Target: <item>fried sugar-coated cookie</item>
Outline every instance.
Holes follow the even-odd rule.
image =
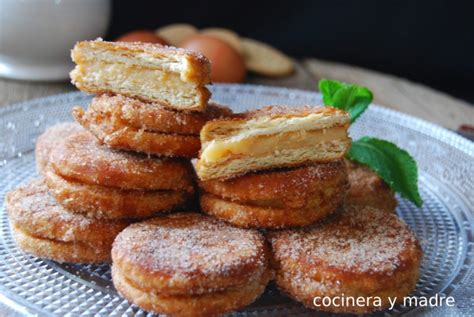
[[[116,235],[128,225],[130,221],[104,221],[69,212],[59,205],[49,193],[47,187],[42,179],[35,179],[26,184],[21,186],[7,194],[6,201],[10,222],[18,245],[22,250],[36,256],[62,262],[86,263],[110,262],[110,251]]]
[[[204,112],[190,112],[178,111],[167,108],[157,103],[147,103],[137,99],[126,97],[122,95],[113,95],[103,94],[93,98],[88,111],[92,112],[113,113],[115,119],[120,120],[127,125],[137,129],[142,129],[151,132],[156,132],[168,134],[186,135],[199,136],[201,128],[209,121],[214,119],[227,117],[233,113],[229,108],[212,103],[207,106]]]
[[[419,243],[406,224],[395,215],[372,207],[356,206],[345,206],[347,208],[326,221],[304,229],[274,232],[269,234],[276,274],[277,285],[286,293],[309,308],[331,312],[363,314],[389,307],[389,297],[401,300],[413,290],[418,279],[422,253]],[[355,297],[380,297],[382,301],[380,307],[376,301],[367,302],[364,306],[349,303],[342,305],[329,303],[325,305],[316,299],[326,297],[332,298]]]
[[[334,201],[330,200],[326,201],[321,205],[317,199],[317,207],[310,203],[309,207],[303,208],[283,208],[265,207],[254,205],[248,205],[226,200],[211,194],[203,193],[200,197],[200,201],[201,209],[207,214],[218,218],[238,227],[247,228],[256,228],[279,229],[293,227],[299,227],[309,225],[325,217],[338,208],[337,202],[343,199],[339,199]]]
[[[181,317],[200,317],[219,316],[226,312],[233,311],[244,307],[253,302],[259,295],[263,293],[269,280],[269,273],[241,287],[231,288],[219,291],[194,295],[162,295],[158,292],[146,291],[136,286],[125,277],[120,270],[113,266],[112,269],[112,276],[115,287],[121,295],[129,301],[147,311],[159,314],[165,312],[167,315]]]
[[[64,178],[57,174],[50,168],[44,175],[46,183],[50,190],[51,195],[62,205],[70,211],[86,215],[86,216],[95,218],[118,219],[123,219],[127,218],[132,219],[147,218],[159,213],[170,211],[181,205],[189,198],[190,194],[184,191],[166,190],[150,190],[124,189],[86,184]]]
[[[350,187],[349,188],[346,199],[346,203],[352,205],[369,206],[394,213],[397,206],[397,201],[394,192],[390,189],[389,185],[382,180],[378,175],[367,167],[349,160],[345,160],[347,168]]]
[[[36,163],[37,169],[40,174],[44,174],[45,168],[49,161],[49,156],[51,151],[61,140],[70,135],[84,130],[80,124],[73,122],[64,122],[55,125],[48,128],[39,136],[37,140],[35,149]]]
[[[126,150],[162,156],[177,157],[187,157],[189,158],[196,157],[201,147],[199,137],[190,135],[167,134],[147,131],[143,129],[138,129],[128,125],[115,114],[89,110],[86,112],[80,107],[73,108],[73,114],[76,120],[102,142],[112,149]]]
[[[201,316],[216,315],[243,307],[255,300],[264,290],[267,283],[271,276],[268,259],[268,250],[263,236],[257,231],[236,228],[204,215],[193,213],[181,213],[162,217],[158,217],[130,226],[115,239],[112,252],[114,285],[121,294],[130,301],[151,312],[182,316]]]
[[[127,189],[156,190],[175,190],[193,192],[193,180],[192,171],[188,162],[176,159],[164,159],[131,153],[114,151],[101,144],[89,133],[85,131],[68,136],[52,150],[50,157],[52,167],[57,174],[66,178],[87,184]]]
[[[254,173],[226,180],[214,180],[200,181],[199,185],[202,191],[200,198],[201,207],[204,212],[219,218],[239,227],[274,228],[284,228],[308,225],[327,216],[343,204],[348,185],[346,169],[343,162],[339,160],[331,163],[323,163],[289,169],[284,169]]]
[[[330,199],[339,192],[344,192],[347,187],[347,175],[343,160],[339,160],[334,162],[314,164],[295,168],[279,169],[276,170],[252,173],[226,180],[215,180],[199,181],[199,187],[206,192],[223,198],[230,201],[264,207],[283,208],[307,208],[311,201],[319,197],[327,197]]]

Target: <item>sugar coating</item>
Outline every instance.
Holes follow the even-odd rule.
[[[347,188],[347,176],[346,169],[342,160],[339,160],[334,162],[314,164],[295,168],[287,168],[251,173],[226,180],[214,180],[202,181],[199,183],[202,189],[219,197],[234,201],[261,206],[265,206],[283,208],[307,208],[309,203],[340,193],[342,199]]]
[[[84,228],[94,222],[92,218],[88,218],[82,215],[68,212],[54,200],[54,198],[48,193],[48,189],[43,180],[39,179],[35,179],[29,183],[21,186],[9,193],[9,205],[13,208],[9,208],[11,214],[13,213],[21,217],[28,217],[33,224],[37,221],[53,221],[58,220],[66,222],[73,223],[79,227]]]
[[[116,126],[122,126],[129,125],[137,129],[142,129],[149,131],[182,135],[193,135],[198,136],[203,125],[210,120],[229,116],[233,113],[229,108],[212,103],[208,104],[206,108],[203,112],[193,112],[179,111],[165,107],[157,102],[145,102],[135,98],[132,98],[121,95],[114,95],[104,94],[95,97],[90,104],[88,112],[95,111],[106,113],[114,113],[111,118]]]
[[[83,132],[79,133],[76,133],[67,139],[59,148],[58,152],[62,153],[61,158],[72,160],[78,156],[87,159],[80,164],[84,165],[89,161],[96,162],[96,164],[106,163],[110,169],[118,169],[132,174],[141,172],[150,173],[154,171],[156,167],[161,168],[164,160],[129,152],[117,151],[112,150],[102,145],[100,145],[93,135],[87,132]]]
[[[72,135],[66,138],[51,151],[51,163],[56,172],[62,176],[72,178],[87,183],[133,189],[181,189],[189,191],[192,183],[188,162],[178,159],[165,159],[129,152],[111,150],[107,146],[99,144],[93,135],[88,132],[84,131]]]
[[[10,220],[19,228],[39,237],[52,239],[66,242],[77,241],[101,243],[107,243],[111,242],[117,233],[129,223],[125,221],[103,221],[87,217],[67,211],[55,201],[53,197],[48,193],[48,189],[43,179],[35,179],[21,186],[7,194],[7,206]]]
[[[304,230],[291,230],[275,234],[270,238],[277,259],[282,261],[303,262],[313,268],[315,272],[322,268],[352,273],[380,273],[391,276],[407,259],[407,255],[412,254],[417,248],[418,244],[415,237],[404,223],[395,216],[370,207],[358,208],[348,207],[345,211],[325,223]]]
[[[333,162],[314,164],[296,168],[289,168],[277,169],[269,171],[258,172],[254,174],[256,176],[251,181],[256,181],[255,186],[263,192],[268,191],[267,181],[273,183],[275,186],[270,187],[272,190],[271,196],[279,195],[290,192],[300,196],[305,196],[308,194],[308,190],[312,188],[315,182],[321,182],[335,177],[341,174],[344,169],[341,165],[341,161],[339,160]],[[231,179],[227,182],[232,183],[236,181],[236,179]],[[248,174],[241,177],[245,178],[253,174]],[[285,181],[275,181],[276,179]]]
[[[63,122],[52,126],[46,129],[38,138],[36,145],[36,157],[37,165],[39,172],[43,173],[45,167],[49,161],[49,157],[50,153],[55,146],[63,139],[68,136],[73,134],[84,130],[80,124],[73,122]]]
[[[119,235],[114,243],[114,248],[126,256],[128,261],[132,262],[148,271],[184,274],[188,273],[213,274],[218,273],[222,275],[228,274],[246,264],[252,264],[258,268],[265,269],[267,264],[264,249],[263,237],[257,231],[240,229],[227,225],[209,217],[196,214],[178,214],[159,218],[130,226]]]

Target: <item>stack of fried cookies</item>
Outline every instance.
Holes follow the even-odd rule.
[[[84,191],[95,191],[84,184],[80,185],[55,174],[51,162],[51,155],[67,138],[83,134],[84,130],[77,123],[62,123],[48,129],[38,140],[36,150],[37,168],[42,177],[33,180],[8,193],[6,199],[12,231],[17,243],[22,250],[37,256],[62,262],[85,263],[97,263],[110,261],[110,250],[115,237],[122,230],[130,224],[131,219],[106,219],[100,216],[100,211],[96,210],[87,205],[89,201],[83,201],[77,197],[72,197],[76,194],[69,189],[80,186],[84,187]],[[55,192],[47,186],[55,183],[56,188],[70,197],[63,201],[54,199]],[[94,209],[91,212],[85,212],[84,208]],[[99,194],[96,190],[95,194]]]
[[[86,112],[78,107],[72,111],[79,123],[63,123],[52,127],[39,137],[36,149],[37,167],[41,177],[11,192],[7,198],[12,226],[19,245],[24,250],[38,256],[64,262],[88,263],[109,261],[112,243],[116,235],[130,223],[179,208],[194,196],[194,176],[189,159],[196,156],[200,148],[199,131],[207,120],[231,114],[229,109],[215,105],[208,105],[209,93],[205,86],[209,81],[209,62],[203,56],[177,49],[150,45],[111,43],[98,40],[78,43],[71,53],[77,65],[71,74],[73,81],[81,90],[97,93]]]
[[[343,204],[348,186],[347,172],[342,158],[350,146],[350,139],[347,133],[349,118],[345,112],[330,107],[284,107],[270,106],[258,110],[236,115],[231,118],[215,120],[205,125],[201,132],[202,150],[195,167],[200,180],[199,185],[202,191],[200,199],[202,210],[206,213],[217,217],[237,226],[261,228],[284,228],[309,225],[327,216]]]
[[[207,123],[201,131],[202,148],[199,159],[194,164],[199,180],[201,210],[238,227],[264,228],[271,247],[272,261],[276,284],[282,291],[309,308],[333,312],[365,313],[386,308],[390,305],[389,299],[399,301],[414,288],[418,277],[421,258],[421,250],[417,240],[408,228],[394,213],[396,202],[393,192],[380,178],[366,167],[344,160],[344,155],[351,145],[347,130],[349,123],[347,113],[332,108],[310,107],[280,107],[272,106]],[[379,297],[381,301],[359,306],[353,301],[346,305],[338,305],[345,296],[353,299]],[[323,305],[323,298],[327,302],[336,304]]]
[[[209,102],[209,62],[201,55],[180,49],[140,43],[112,43],[99,40],[78,43],[71,54],[77,65],[71,76],[78,89],[96,94],[86,111],[76,106],[72,114],[79,123],[63,123],[49,128],[38,140],[36,150],[37,167],[41,177],[10,192],[6,197],[13,234],[20,248],[36,256],[62,262],[89,263],[112,261],[112,281],[120,295],[147,311],[175,316],[214,316],[242,308],[251,303],[263,293],[269,281],[273,279],[282,291],[309,308],[334,312],[363,313],[384,309],[389,305],[388,297],[400,299],[413,289],[418,277],[421,255],[419,244],[410,230],[395,214],[396,200],[392,191],[378,176],[365,167],[345,160],[344,156],[351,144],[348,135],[349,117],[346,112],[329,107],[304,106],[300,107],[271,106],[240,114],[232,114],[229,109]],[[380,296],[382,302],[359,306],[322,305],[321,298]],[[187,202],[197,195],[204,213],[186,212]],[[189,160],[198,157],[193,170]],[[196,173],[199,191],[194,190]],[[169,215],[167,211],[181,211]]]
[[[230,109],[209,103],[210,93],[205,85],[210,83],[210,63],[205,57],[197,53],[155,44],[109,42],[97,40],[78,43],[72,51],[72,59],[77,65],[71,73],[72,82],[81,90],[97,94],[85,112],[80,106],[73,109],[74,118],[102,143],[113,149],[125,150],[161,156],[195,158],[200,148],[199,132],[206,121],[229,115]]]
[[[269,250],[263,235],[259,231],[236,228],[218,220],[198,213],[179,213],[163,217],[158,217],[141,223],[133,224],[120,233],[114,243],[112,251],[113,264],[112,275],[115,287],[125,298],[148,311],[174,316],[215,316],[244,307],[252,302],[262,294],[273,275],[269,267]]]

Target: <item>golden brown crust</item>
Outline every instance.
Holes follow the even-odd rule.
[[[280,290],[296,301],[300,302],[308,308],[323,311],[335,313],[346,313],[362,315],[388,308],[391,304],[389,298],[393,301],[395,298],[397,304],[402,303],[404,297],[411,293],[415,287],[419,276],[418,270],[408,271],[397,274],[396,277],[378,279],[367,277],[343,283],[345,285],[337,287],[337,282],[327,280],[325,284],[314,281],[311,277],[303,276],[299,276],[292,273],[281,272],[276,275],[276,282]],[[326,296],[331,297],[336,296],[340,298],[362,298],[368,302],[353,306],[349,300],[344,306],[340,306],[336,300],[338,306],[332,305],[326,306],[322,305],[322,299]],[[374,300],[374,296],[381,299],[381,304],[379,307]],[[321,307],[314,306],[314,298],[319,298],[318,304]],[[328,277],[323,273],[321,279]],[[324,291],[318,289],[322,287],[326,287]],[[329,278],[334,278],[333,275],[328,275]]]
[[[395,194],[385,182],[374,172],[365,166],[348,160],[345,160],[348,172],[349,181],[350,187],[347,194],[346,201],[347,204],[352,205],[369,206],[394,213],[398,203],[396,199]]]
[[[57,174],[82,183],[127,189],[174,190],[193,192],[192,170],[189,163],[183,160],[160,159],[137,154],[114,151],[97,143],[96,139],[88,132],[83,132],[71,135],[58,144],[51,154],[51,165]]]
[[[58,246],[58,251],[51,250],[48,258],[54,259],[54,254],[61,254],[68,251],[76,250],[73,256],[80,262],[84,262],[95,252],[99,255],[104,254],[103,250],[110,250],[116,235],[128,225],[130,221],[104,221],[85,217],[85,216],[68,212],[49,195],[47,187],[42,179],[36,179],[6,194],[6,203],[11,224],[23,233],[23,244],[28,251],[34,252],[34,238],[46,240],[44,244],[39,245],[36,254],[48,253],[47,245]],[[87,247],[93,249],[85,255],[82,261],[80,251]],[[67,255],[63,255],[57,258],[58,261],[65,261]]]
[[[206,192],[230,201],[257,206],[277,208],[307,208],[312,204],[314,207],[314,201],[319,198],[326,201],[338,199],[337,192],[344,193],[347,188],[347,175],[343,160],[339,160],[334,162],[316,164],[288,169],[284,169],[246,174],[242,176],[225,180],[215,180],[199,181],[200,188]]]
[[[207,293],[248,284],[252,281],[260,279],[268,270],[268,251],[263,236],[257,231],[235,228],[204,215],[193,213],[181,213],[162,217],[157,217],[147,221],[129,226],[115,240],[112,251],[112,258],[115,267],[119,268],[123,275],[141,289],[153,291],[163,294],[170,295],[182,294],[186,295]]]
[[[210,62],[205,56],[199,53],[192,51],[174,47],[166,46],[155,43],[129,42],[110,42],[99,40],[92,41],[85,41],[77,42],[71,53],[71,57],[76,64],[80,64],[84,61],[85,57],[83,53],[84,50],[93,50],[97,48],[113,52],[121,52],[125,55],[144,54],[148,55],[151,58],[161,59],[161,58],[171,56],[186,60],[189,70],[184,75],[184,79],[195,82],[199,85],[205,85],[210,83]]]
[[[46,184],[47,184],[50,190],[50,194],[63,206],[71,212],[79,213],[91,218],[119,219],[130,218],[137,219],[150,217],[158,213],[164,213],[170,211],[183,204],[190,197],[189,193],[178,191],[129,190],[123,190],[117,188],[86,184],[66,179],[58,175],[50,168],[44,174]]]
[[[348,296],[359,297],[378,296],[384,299],[382,307],[367,306],[319,307],[318,309],[332,312],[363,313],[386,308],[389,296],[401,298],[409,293],[414,287],[417,281],[422,254],[418,241],[406,225],[394,215],[370,207],[350,206],[327,221],[305,229],[274,232],[268,235],[272,248],[274,265],[277,271],[277,284],[287,293],[310,308],[314,309],[313,300],[315,296]]]
[[[51,151],[61,140],[70,135],[84,130],[80,124],[73,122],[64,122],[52,126],[48,128],[39,136],[37,140],[35,149],[36,163],[37,169],[40,174],[44,174],[45,168],[49,161],[49,156]]]
[[[206,122],[211,120],[229,116],[233,113],[229,108],[212,103],[209,104],[204,112],[187,112],[174,110],[164,107],[157,103],[146,103],[137,99],[127,97],[120,95],[112,95],[105,94],[94,97],[89,106],[90,110],[95,112],[112,113],[124,121],[124,123],[136,129],[142,129],[151,132],[157,132],[171,134],[188,135],[199,136],[200,131]]]
[[[155,291],[146,291],[136,286],[128,279],[124,276],[122,271],[114,264],[112,268],[112,275],[114,286],[123,297],[145,310],[153,313],[170,315],[180,317],[190,316],[195,317],[203,316],[207,317],[214,316],[219,316],[225,313],[243,308],[251,303],[263,293],[270,278],[270,274],[266,273],[248,284],[238,288],[231,288],[220,291],[213,292],[197,295],[164,295]]]
[[[12,225],[12,234],[18,247],[23,251],[37,257],[52,260],[63,263],[97,263],[110,262],[111,260],[110,253],[111,245],[99,244],[93,246],[79,242],[67,242],[50,239],[47,239],[34,236]]]
[[[200,197],[200,202],[202,211],[208,214],[230,223],[236,226],[246,228],[260,228],[277,229],[306,226],[324,218],[338,208],[343,201],[344,195],[336,196],[332,199],[322,200],[317,199],[315,204],[313,199],[309,204],[310,207],[302,208],[282,208],[266,207],[242,204],[236,202],[232,202],[213,195],[204,193]]]
[[[90,109],[86,112],[80,107],[73,108],[73,115],[78,122],[92,133],[102,142],[111,148],[145,153],[148,154],[172,157],[185,157],[190,158],[197,157],[201,145],[199,137],[190,135],[182,135],[153,132],[135,128],[128,125],[115,113],[96,111]]]

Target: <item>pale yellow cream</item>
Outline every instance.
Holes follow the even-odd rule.
[[[331,128],[308,131],[302,130],[270,135],[261,135],[244,138],[237,136],[224,140],[214,140],[205,144],[200,159],[207,163],[211,163],[230,158],[245,156],[252,156],[257,157],[265,154],[272,153],[276,154],[280,151],[284,150],[288,150],[314,146],[323,142],[339,141],[348,139],[346,127],[335,127]]]

